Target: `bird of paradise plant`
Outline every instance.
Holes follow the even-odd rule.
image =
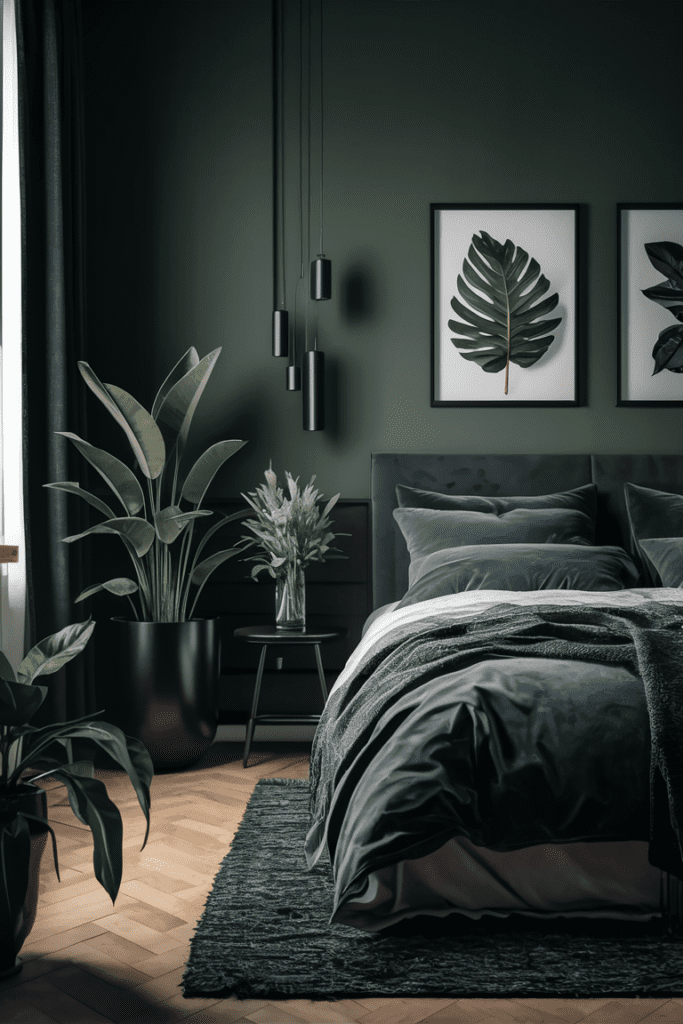
[[[128,598],[136,619],[158,622],[181,622],[192,618],[200,593],[215,568],[241,551],[241,546],[219,551],[199,560],[209,541],[223,525],[248,513],[242,511],[220,519],[194,544],[194,527],[197,519],[214,514],[201,506],[213,478],[222,465],[247,442],[240,440],[224,440],[211,445],[184,474],[182,461],[194,412],[221,350],[217,348],[200,360],[192,346],[171,370],[158,391],[150,413],[134,397],[116,385],[102,383],[86,361],[77,363],[84,381],[123,430],[136,459],[136,472],[106,451],[95,447],[74,433],[62,432],[106,483],[116,503],[117,508],[71,481],[52,482],[44,486],[79,496],[106,518],[79,534],[63,538],[67,544],[95,534],[119,535],[132,561],[136,579],[119,577],[87,587],[74,599],[79,602],[102,590]],[[139,608],[131,599],[137,593]]]

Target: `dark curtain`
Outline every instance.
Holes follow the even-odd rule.
[[[87,551],[82,544],[64,544],[62,538],[82,530],[88,524],[81,500],[43,487],[44,483],[68,480],[86,481],[69,442],[54,432],[67,430],[86,437],[84,389],[76,363],[85,357],[85,266],[83,97],[80,0],[16,0],[19,86],[19,133],[22,218],[22,293],[24,382],[24,473],[28,596],[27,647],[72,622],[84,620],[86,613],[72,601],[82,587]],[[93,712],[95,703],[91,650],[87,649],[65,669],[40,681],[49,687],[48,697],[35,720],[36,724],[61,721]]]

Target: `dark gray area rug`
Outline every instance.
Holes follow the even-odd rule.
[[[425,918],[400,924],[389,932],[371,934],[328,922],[332,906],[332,880],[330,863],[318,863],[311,873],[306,868],[303,846],[308,823],[308,782],[296,780],[271,779],[258,782],[233,843],[218,873],[195,933],[182,983],[185,996],[335,999],[359,997],[492,997],[683,996],[683,940],[665,935],[660,921],[643,924],[608,922],[537,922],[522,918],[467,920],[453,914],[447,921]]]

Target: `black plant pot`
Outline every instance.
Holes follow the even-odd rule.
[[[47,826],[29,819],[30,847],[28,885],[22,908],[10,920],[7,914],[7,907],[0,903],[0,980],[21,971],[22,963],[18,955],[33,926],[36,916],[39,892],[40,863],[48,838]],[[0,821],[10,821],[19,811],[47,818],[47,804],[45,790],[29,782],[22,784],[14,797],[8,800],[0,800]],[[9,882],[13,884],[11,876]]]
[[[128,735],[140,739],[147,749],[157,771],[182,770],[198,760],[211,744],[215,736],[217,725],[218,684],[220,673],[220,639],[218,619],[196,619],[183,622],[142,622],[113,618],[108,625],[106,643],[111,656],[108,692],[105,697],[105,719],[119,726]]]

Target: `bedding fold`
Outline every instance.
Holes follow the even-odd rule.
[[[683,759],[683,691],[675,684],[683,671],[683,610],[679,604],[644,600],[635,606],[498,603],[463,621],[445,611],[396,622],[388,614],[353,670],[335,685],[320,720],[311,755],[311,824],[305,854],[311,867],[326,847],[335,868],[335,908],[361,891],[368,873],[409,858],[427,856],[456,835],[492,850],[511,850],[551,842],[647,840],[651,863],[682,878],[681,835],[683,796],[677,779]]]

